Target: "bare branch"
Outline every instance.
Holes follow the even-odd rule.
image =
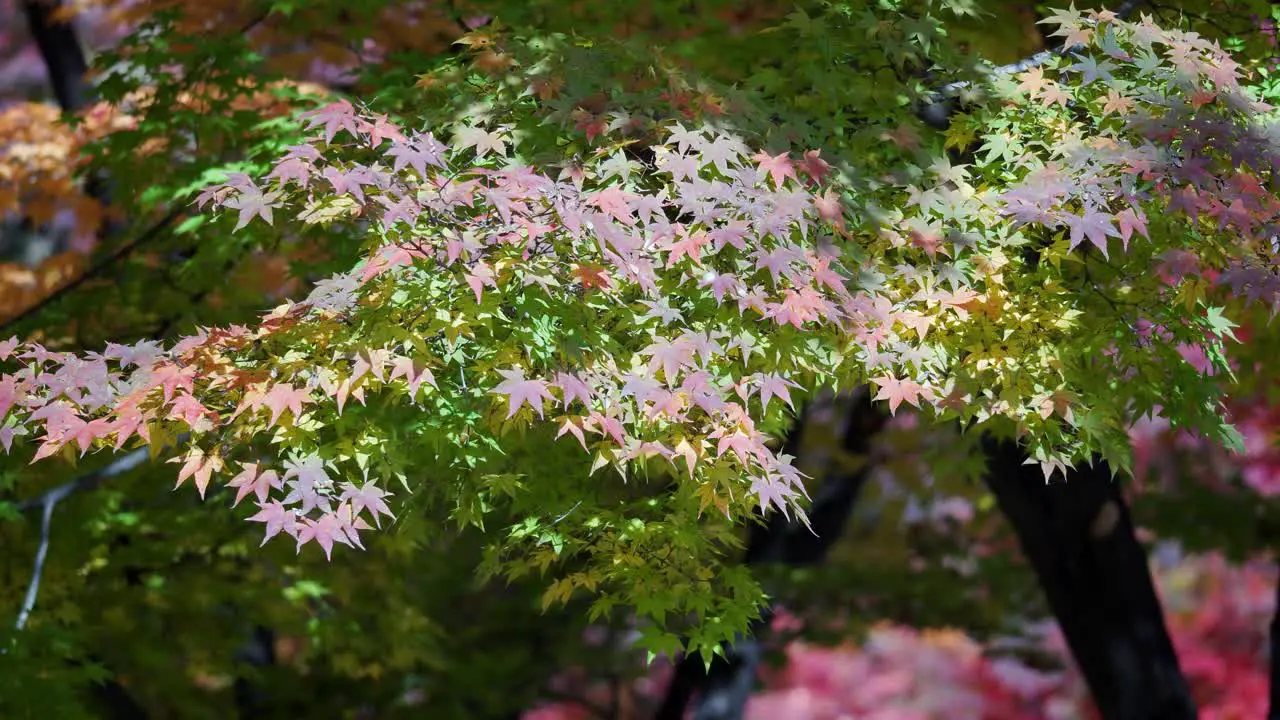
[[[148,457],[148,449],[143,447],[126,454],[100,469],[57,486],[39,497],[17,504],[20,512],[39,506],[42,510],[41,535],[34,562],[33,573],[15,624],[15,631],[23,629],[35,605],[49,546],[53,511],[57,503],[77,491],[95,487],[103,481],[132,470]]]
[[[92,489],[104,481],[123,474],[137,467],[148,457],[149,452],[147,447],[141,447],[123,455],[101,468],[78,477],[50,490],[41,496],[17,503],[17,509],[22,512],[38,507],[44,507],[50,497],[60,493],[59,500],[74,492]]]

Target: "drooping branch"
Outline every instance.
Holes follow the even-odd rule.
[[[692,700],[694,720],[737,720],[743,716],[765,650],[758,636],[766,630],[773,617],[773,608],[766,608],[747,636],[738,637],[706,670],[700,656],[688,655],[678,666],[664,702],[656,716],[657,720],[682,720]],[[815,493],[809,515],[811,529],[796,520],[774,513],[766,524],[754,528],[744,560],[749,564],[781,563],[795,568],[824,562],[832,545],[841,535],[871,468],[864,465],[855,471],[828,475]],[[871,401],[867,387],[854,392],[842,444],[843,452],[865,456],[869,450],[871,438],[883,428],[886,418]],[[798,451],[805,423],[803,415],[787,435],[784,452],[795,455]]]

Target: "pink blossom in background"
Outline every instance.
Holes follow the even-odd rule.
[[[884,623],[873,628],[862,644],[828,648],[799,641],[787,645],[785,667],[761,671],[764,689],[753,696],[747,708],[747,720],[1097,720],[1083,680],[1071,662],[1058,627],[1050,621],[1025,627],[1025,639],[1035,647],[1061,658],[1061,669],[1050,673],[1032,668],[1013,655],[998,655],[958,630],[920,629]],[[1163,543],[1155,554],[1153,569],[1167,612],[1170,632],[1204,720],[1251,720],[1266,716],[1268,704],[1268,627],[1274,612],[1275,565],[1265,559],[1234,566],[1217,554],[1185,555],[1172,543]],[[589,711],[573,702],[545,705],[525,714],[523,720],[587,720]],[[648,698],[649,705],[637,708],[625,720],[648,718],[670,679],[671,667],[665,663],[637,696]],[[586,696],[596,704],[608,705],[607,685],[599,684]],[[793,631],[800,622],[783,610],[775,624]]]

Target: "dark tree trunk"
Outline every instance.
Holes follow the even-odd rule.
[[[84,108],[89,102],[90,93],[85,77],[88,69],[87,62],[72,25],[66,22],[57,22],[52,15],[59,9],[60,3],[52,0],[28,0],[23,4],[32,36],[46,66],[53,91],[59,105],[64,111],[71,112]]]
[[[1149,569],[1145,550],[1137,540],[1127,504],[1103,462],[1071,471],[1066,482],[1046,483],[1037,465],[1023,465],[1025,455],[1014,442],[983,439],[990,461],[986,480],[1000,507],[1013,526],[1024,553],[1033,568],[1103,717],[1107,720],[1196,720],[1197,711],[1170,639]]]
[[[243,718],[260,717],[264,715],[263,711],[270,699],[270,693],[264,686],[260,678],[241,674],[235,678],[233,690],[238,715]],[[276,663],[275,636],[273,630],[257,624],[253,629],[251,637],[236,654],[236,659],[255,669],[270,667]]]
[[[54,14],[62,4],[58,0],[25,0],[24,8],[31,34],[47,70],[51,87],[60,108],[68,114],[87,108],[94,99],[94,91],[87,79],[88,64],[74,27],[69,23],[55,20]],[[87,195],[97,200],[105,207],[110,203],[111,190],[107,179],[96,175],[87,178],[85,190]]]
[[[741,637],[706,669],[699,656],[688,656],[679,664],[663,704],[655,717],[659,720],[682,720],[692,700],[693,720],[736,720],[743,715],[764,651],[758,638],[772,620],[772,609],[766,608],[747,637]],[[749,564],[780,563],[795,566],[813,565],[823,561],[833,543],[841,535],[870,469],[865,465],[856,472],[827,476],[814,494],[812,506],[808,513],[812,532],[802,524],[773,513],[766,524],[754,527],[745,560]],[[885,418],[863,388],[855,394],[842,444],[844,452],[864,456],[868,454],[871,438],[884,426]],[[787,436],[783,452],[796,455],[805,423],[803,415]]]

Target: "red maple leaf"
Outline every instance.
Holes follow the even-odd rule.
[[[607,289],[611,286],[611,281],[606,268],[601,265],[589,263],[581,263],[576,266],[571,275],[578,279],[585,289],[589,290],[594,288]]]
[[[819,158],[821,150],[810,150],[805,152],[803,158],[797,165],[801,171],[820,184],[830,171],[830,165]]]

